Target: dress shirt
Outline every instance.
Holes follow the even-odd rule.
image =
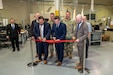
[[[15,29],[15,25],[13,24],[11,24],[11,26],[14,30]]]
[[[44,37],[43,33],[44,29],[44,25],[39,25],[40,31],[40,35],[43,39]]]

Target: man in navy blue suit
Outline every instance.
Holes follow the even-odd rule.
[[[41,42],[37,42],[37,47],[38,45],[37,49],[38,47],[37,51],[38,49],[38,54],[39,58],[38,56],[39,60],[38,58],[37,62],[41,62],[42,60],[42,56],[41,56],[43,48],[44,50],[44,64],[47,64],[48,50],[48,48],[49,44],[45,42],[45,41],[50,39],[51,29],[50,24],[44,21],[44,19],[41,15],[38,19],[38,23],[40,24],[35,25],[34,30],[33,29],[34,34],[38,40],[43,41]]]
[[[56,41],[65,40],[66,34],[66,25],[65,24],[60,22],[60,17],[59,16],[55,16],[54,21],[56,23],[53,24],[52,31],[53,39]],[[63,49],[64,51],[64,43],[57,43],[55,44],[57,55],[57,60],[54,62],[58,62],[57,65],[57,66],[61,66],[62,64],[64,54]]]

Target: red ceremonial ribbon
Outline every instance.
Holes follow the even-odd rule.
[[[46,40],[45,42],[50,43],[57,43],[70,42],[76,42],[76,40]],[[37,42],[43,42],[42,40],[34,40]]]

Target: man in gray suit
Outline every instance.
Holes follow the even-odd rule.
[[[83,22],[82,17],[79,13],[76,17],[76,20],[77,26],[75,30],[74,37],[73,35],[73,40],[75,40],[76,38],[78,52],[79,60],[80,63],[74,68],[78,69],[82,69],[83,67],[84,53],[84,39],[85,41],[88,36],[88,28],[87,24]]]

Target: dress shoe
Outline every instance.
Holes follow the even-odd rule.
[[[79,63],[81,62],[78,62],[74,64],[78,65],[81,64]]]
[[[35,57],[36,59],[38,57],[38,53]]]
[[[12,52],[15,52],[15,50],[14,48]]]
[[[19,47],[18,49],[17,47],[17,51],[20,51]]]
[[[84,67],[82,66],[75,66],[75,69],[82,69]]]
[[[48,57],[51,58],[53,57],[53,54],[52,54]]]
[[[69,55],[69,59],[72,59],[72,52],[71,52],[67,55]]]
[[[19,49],[16,51],[20,51],[20,49]]]
[[[44,54],[41,55],[44,56]]]
[[[66,52],[64,55],[65,59],[68,55]]]
[[[37,63],[41,62],[43,60],[38,59],[40,60],[34,61]]]
[[[86,56],[86,60],[88,57],[89,56]]]
[[[72,59],[72,56],[70,54],[69,59]]]
[[[59,60],[55,60],[55,63],[59,62],[57,61]]]
[[[44,64],[47,64],[48,63],[47,60],[44,60]]]
[[[61,66],[62,64],[62,62],[58,62],[57,66]]]

